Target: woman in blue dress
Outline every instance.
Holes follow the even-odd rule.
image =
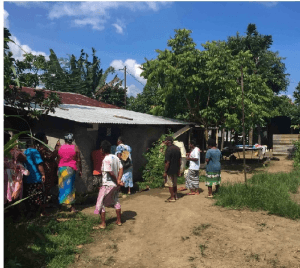
[[[205,185],[208,186],[208,198],[212,198],[213,197],[212,192],[212,186],[216,186],[216,192],[217,192],[221,182],[221,165],[220,161],[222,156],[221,151],[217,148],[216,147],[216,143],[214,139],[209,139],[208,142],[208,148],[209,148],[206,153],[205,159],[207,164],[206,167],[206,180]]]
[[[124,144],[124,140],[123,137],[119,137],[117,141],[117,145],[118,145],[116,148],[115,155],[119,157],[121,160],[123,167],[123,175],[121,179],[121,180],[124,184],[124,188],[128,188],[128,194],[131,194],[131,189],[133,186],[133,177],[132,173],[133,171],[132,158],[131,154],[132,150],[130,146]],[[124,155],[127,155],[127,159],[124,159]],[[123,153],[124,151],[125,153],[125,154]]]

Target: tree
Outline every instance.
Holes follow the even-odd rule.
[[[55,108],[61,103],[59,96],[55,93],[51,92],[46,97],[43,90],[35,90],[35,95],[31,96],[28,94],[22,91],[22,87],[26,80],[26,78],[24,82],[24,76],[21,76],[22,72],[21,73],[22,68],[18,64],[12,56],[12,53],[9,49],[8,43],[13,42],[10,38],[11,34],[7,28],[4,28],[4,100],[7,105],[11,106],[19,109],[27,115],[34,118],[38,118],[42,113],[48,114],[51,110],[51,112],[55,112]]]
[[[293,92],[293,96],[295,99],[295,103],[299,105],[300,105],[300,81],[295,89],[295,91]]]
[[[245,119],[247,127],[256,122],[260,122],[263,118],[269,116],[269,103],[272,98],[272,92],[266,84],[266,80],[261,75],[250,70],[255,70],[255,64],[252,60],[253,56],[249,51],[240,51],[234,54],[226,42],[217,41],[209,42],[203,44],[203,51],[196,49],[196,45],[190,37],[191,31],[184,29],[180,30],[175,30],[175,37],[168,41],[168,46],[172,49],[163,51],[157,50],[158,54],[157,58],[153,60],[148,60],[142,65],[143,71],[142,75],[147,79],[147,85],[158,85],[157,94],[161,95],[162,104],[157,110],[161,112],[161,115],[195,122],[203,124],[207,128],[210,126],[223,126],[232,129],[241,130],[242,107],[241,70],[243,70],[243,76],[245,91]]]

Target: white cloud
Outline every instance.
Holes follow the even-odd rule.
[[[102,30],[106,21],[110,18],[109,11],[120,8],[127,9],[133,11],[150,10],[154,11],[158,11],[161,6],[165,6],[167,3],[159,2],[129,2],[119,1],[115,2],[101,1],[90,1],[86,2],[55,2],[51,7],[48,15],[50,19],[57,19],[63,17],[71,17],[75,19],[74,23],[79,26],[86,25],[92,25],[93,29]],[[123,33],[125,25],[117,22],[112,25],[117,29],[117,33]],[[96,18],[101,18],[101,23],[96,24]],[[88,19],[93,18],[93,23],[88,23]]]
[[[105,26],[101,25],[101,20],[98,18],[86,18],[84,19],[78,19],[74,20],[75,25],[81,26],[92,25],[92,28],[96,30],[103,30]]]
[[[3,13],[4,17],[4,27],[9,28],[9,23],[8,18],[9,14],[5,9],[4,11],[4,15]]]
[[[129,85],[131,86],[127,87],[127,96],[130,96],[128,97],[132,96],[136,97],[137,95],[138,94],[142,92],[142,90],[138,88],[134,85]]]
[[[125,25],[121,20],[117,19],[117,23],[113,24],[112,25],[116,28],[116,32],[122,34],[124,33],[124,28],[126,27]]]
[[[13,54],[13,57],[17,60],[23,60],[23,54],[27,53],[31,53],[34,55],[44,55],[48,60],[48,56],[43,52],[38,52],[33,50],[27,45],[21,45],[19,40],[14,36],[11,36],[11,38],[16,44],[9,42],[9,46],[10,50]]]
[[[257,2],[267,7],[273,7],[277,5],[278,3],[279,2],[271,1],[259,1],[261,2]]]
[[[109,65],[115,68],[117,70],[124,68],[125,65],[129,74],[130,73],[132,75],[140,82],[144,85],[146,84],[147,80],[140,76],[140,75],[142,72],[141,68],[140,70],[141,65],[136,62],[136,60],[132,59],[128,59],[124,62],[121,60],[115,60]]]

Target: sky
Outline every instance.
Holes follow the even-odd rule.
[[[256,24],[258,32],[265,35],[272,35],[273,39],[272,51],[278,51],[280,57],[285,57],[286,71],[289,75],[290,83],[287,92],[283,93],[291,97],[300,79],[300,2],[254,2],[229,2],[225,1],[215,2],[127,2],[123,1],[111,2],[107,1],[69,2],[41,2],[37,1],[27,2],[5,1],[3,10],[4,26],[10,30],[13,40],[27,52],[49,56],[51,48],[57,56],[65,58],[73,54],[78,58],[82,48],[87,54],[92,55],[92,47],[96,49],[96,55],[101,59],[101,67],[105,70],[110,66],[114,67],[120,79],[124,79],[124,73],[122,69],[126,66],[128,73],[126,78],[128,91],[128,96],[135,96],[142,91],[147,81],[141,76],[140,65],[148,59],[154,59],[158,56],[156,49],[162,50],[167,49],[167,41],[175,35],[174,30],[185,28],[192,31],[191,36],[196,44],[198,49],[202,50],[202,44],[208,41],[219,40],[226,40],[230,36],[234,36],[238,32],[244,36],[249,23]],[[11,49],[16,59],[22,59],[22,51],[17,45],[11,45]],[[112,80],[114,75],[110,75],[107,80]]]

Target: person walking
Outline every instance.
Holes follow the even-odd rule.
[[[111,207],[112,205],[116,210],[117,219],[116,223],[118,226],[122,226],[121,219],[121,206],[118,197],[120,186],[124,185],[121,180],[123,173],[123,168],[122,164],[120,160],[116,155],[110,154],[111,148],[111,144],[107,140],[103,140],[101,144],[101,150],[105,156],[103,160],[101,169],[102,173],[102,185],[100,188],[94,212],[94,214],[99,214],[101,219],[101,224],[92,228],[95,229],[106,229],[105,214],[105,206]]]
[[[43,161],[43,166],[45,173],[45,194],[46,198],[50,200],[51,196],[51,189],[56,186],[57,188],[58,181],[57,170],[58,172],[58,167],[56,159],[58,156],[58,150],[59,146],[57,145],[56,144],[55,149],[56,150],[52,151],[44,144],[48,144],[48,140],[45,133],[44,132],[40,132],[35,135],[36,140],[35,141],[37,148],[40,154]]]
[[[177,177],[180,176],[181,157],[181,153],[179,147],[175,146],[173,143],[173,137],[169,136],[165,138],[165,143],[167,147],[167,148],[165,152],[165,170],[163,175],[165,183],[165,187],[169,187],[170,197],[165,201],[168,202],[175,202],[177,199]]]
[[[190,192],[186,195],[199,195],[199,179],[200,159],[200,149],[196,146],[196,142],[195,140],[191,140],[189,145],[190,145],[191,150],[192,150],[190,154],[187,154],[187,159],[185,160],[190,161],[189,166],[188,172],[185,179],[186,179],[186,188],[190,190]]]
[[[59,141],[57,142],[59,162],[58,167],[58,175],[59,197],[59,201],[60,207],[63,203],[71,206],[71,212],[78,212],[75,208],[75,185],[76,172],[79,168],[79,175],[82,176],[82,166],[80,156],[80,152],[77,146],[73,144],[74,138],[71,132],[64,137],[65,143],[64,145],[60,145]]]
[[[131,154],[132,150],[130,146],[124,144],[124,139],[123,137],[119,137],[117,141],[117,145],[115,155],[117,155],[121,161],[123,166],[123,175],[121,179],[121,180],[124,184],[124,188],[128,188],[128,192],[127,192],[130,196],[131,192],[131,188],[133,187],[133,169],[132,158]]]
[[[217,148],[216,147],[216,141],[213,139],[209,139],[208,142],[208,148],[209,148],[206,153],[205,160],[207,164],[206,167],[206,180],[205,185],[208,186],[208,198],[212,198],[213,197],[212,192],[212,186],[216,186],[216,192],[218,191],[221,181],[221,165],[220,161],[222,156],[221,151]]]

